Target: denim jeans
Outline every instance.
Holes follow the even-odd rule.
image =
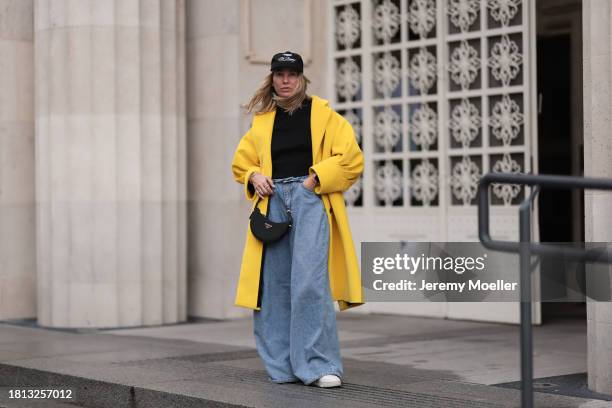
[[[276,222],[287,221],[286,208],[291,211],[293,222],[291,229],[280,240],[264,245],[262,278],[260,290],[261,311],[253,310],[254,333],[257,349],[271,381],[277,383],[302,381],[307,386],[326,374],[335,374],[342,379],[343,372],[337,332],[335,311],[329,285],[328,264],[329,226],[324,205],[320,196],[301,185],[307,176],[273,179],[275,186],[274,191],[269,200],[267,217]]]

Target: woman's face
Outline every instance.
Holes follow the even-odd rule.
[[[287,69],[276,71],[273,74],[273,86],[275,91],[277,95],[284,98],[292,96],[296,89],[298,84],[298,79],[299,75],[298,72]]]

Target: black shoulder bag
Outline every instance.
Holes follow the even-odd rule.
[[[273,242],[281,238],[284,234],[288,232],[292,225],[292,218],[290,209],[286,209],[288,216],[288,222],[275,222],[271,221],[259,211],[258,205],[261,198],[258,197],[255,207],[249,218],[250,218],[250,225],[251,231],[256,238],[263,242]]]

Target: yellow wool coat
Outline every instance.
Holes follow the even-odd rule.
[[[358,145],[352,127],[346,119],[329,107],[328,101],[312,94],[311,128],[313,165],[309,169],[309,174],[316,173],[320,181],[313,191],[322,197],[330,228],[328,266],[332,298],[338,302],[339,309],[343,310],[363,304],[363,290],[361,286],[361,277],[345,206],[343,194],[359,177],[363,170],[364,164],[363,154]],[[254,115],[251,128],[241,138],[234,155],[232,163],[233,178],[238,182],[244,184],[244,191],[247,199],[252,201],[251,212],[255,206],[257,195],[248,180],[253,171],[272,177],[271,143],[275,111],[262,114]],[[259,310],[258,299],[263,250],[264,244],[253,235],[247,221],[247,232],[234,305]],[[260,211],[266,215],[269,201],[267,196],[259,202]]]

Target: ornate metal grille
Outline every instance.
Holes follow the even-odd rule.
[[[456,209],[475,209],[477,180],[486,171],[530,171],[531,131],[529,108],[532,97],[531,93],[528,44],[530,0],[337,0],[330,3],[333,24],[332,69],[334,107],[351,122],[367,159],[365,175],[344,195],[348,205],[368,209],[411,208],[448,217]],[[492,195],[492,203],[501,207],[517,204],[524,196],[522,189],[514,186],[495,186]]]

